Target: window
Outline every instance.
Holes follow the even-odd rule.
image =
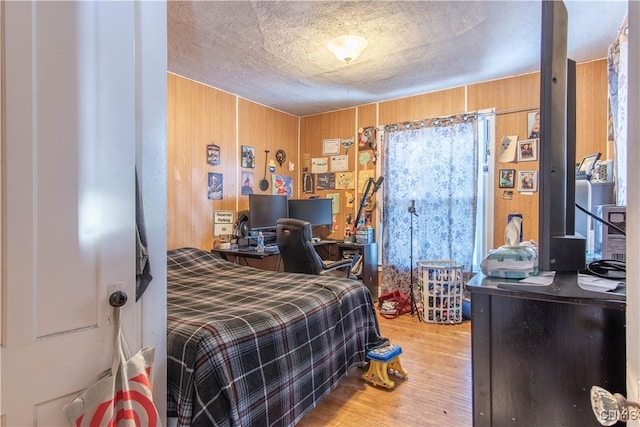
[[[476,229],[476,236],[473,259],[473,272],[480,272],[480,264],[483,258],[493,246],[494,214],[494,155],[493,153],[495,145],[495,109],[487,109],[478,112],[477,126],[478,134],[478,159],[479,163],[478,172]]]

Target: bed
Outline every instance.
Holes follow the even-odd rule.
[[[167,262],[168,316],[167,357],[168,379],[168,416],[177,418],[178,426],[211,426],[215,425],[260,426],[293,426],[337,385],[338,381],[353,367],[364,365],[366,351],[383,343],[369,291],[359,282],[353,280],[310,275],[264,271],[231,263],[203,250],[192,248],[183,248],[168,251]]]

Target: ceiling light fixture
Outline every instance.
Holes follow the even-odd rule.
[[[362,37],[355,35],[344,35],[332,39],[327,45],[328,50],[332,52],[339,60],[349,63],[358,58],[362,51],[366,48],[368,44],[367,40]]]

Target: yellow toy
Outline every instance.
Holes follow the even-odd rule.
[[[395,385],[394,381],[389,379],[388,372],[391,371],[406,379],[408,378],[408,374],[402,367],[399,357],[402,352],[401,346],[393,344],[388,344],[386,346],[374,349],[367,353],[367,357],[370,361],[368,370],[362,377],[375,386],[379,385],[389,389],[393,389]]]

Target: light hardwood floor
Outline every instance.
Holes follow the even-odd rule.
[[[441,325],[419,322],[417,316],[403,315],[396,319],[379,318],[382,335],[402,347],[401,363],[410,376],[408,380],[392,377],[396,384],[393,390],[373,386],[361,378],[365,369],[353,368],[335,390],[299,423],[297,427],[334,426],[391,426],[395,427],[412,426],[464,427],[472,425],[471,329],[470,320],[456,325]]]

